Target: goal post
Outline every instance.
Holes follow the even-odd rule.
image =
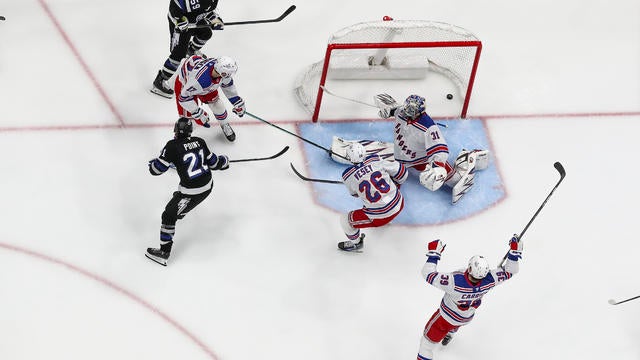
[[[393,20],[385,16],[385,20],[360,23],[345,28],[332,35],[329,39],[323,60],[309,66],[297,79],[295,90],[297,99],[311,115],[314,122],[318,120],[327,79],[354,80],[383,80],[426,79],[430,72],[440,73],[454,83],[461,103],[460,117],[465,118],[468,108],[482,47],[481,41],[469,31],[454,25],[440,22],[417,20]]]

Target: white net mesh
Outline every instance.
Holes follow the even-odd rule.
[[[356,24],[340,30],[330,37],[328,44],[327,79],[420,79],[425,77],[428,71],[434,71],[444,75],[454,82],[458,89],[458,94],[462,97],[466,96],[467,91],[480,42],[477,37],[470,32],[457,26],[439,22],[412,20],[395,20],[391,21],[375,21]],[[297,78],[295,90],[298,100],[310,113],[314,113],[319,88],[324,65],[324,60],[310,66]],[[466,103],[468,99],[461,99]]]

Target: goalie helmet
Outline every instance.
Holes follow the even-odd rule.
[[[357,164],[361,163],[364,159],[366,152],[365,148],[362,144],[358,142],[353,142],[355,143],[350,144],[346,151],[346,156],[348,160],[355,164]]]
[[[214,69],[218,74],[224,78],[228,78],[233,76],[236,72],[238,67],[236,61],[231,58],[227,56],[222,56],[215,59]]]
[[[193,123],[191,119],[184,117],[180,117],[176,122],[174,126],[174,133],[176,138],[184,138],[188,137],[192,134],[193,128]]]
[[[411,95],[406,98],[401,110],[405,117],[410,119],[414,119],[418,117],[421,113],[425,111],[425,98],[418,95]]]
[[[479,255],[474,255],[469,261],[468,271],[469,275],[475,279],[480,280],[487,276],[490,270],[489,265],[487,261],[484,257]]]

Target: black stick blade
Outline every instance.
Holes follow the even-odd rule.
[[[278,21],[281,21],[283,19],[296,9],[296,5],[291,5],[278,19]]]
[[[554,165],[555,168],[559,173],[562,179],[563,178],[564,178],[566,174],[565,170],[563,166],[560,162],[555,162]]]

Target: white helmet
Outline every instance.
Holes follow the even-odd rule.
[[[236,73],[237,69],[237,64],[235,60],[227,56],[221,56],[215,59],[214,68],[217,73],[224,78],[227,78],[232,76]]]
[[[366,151],[364,147],[361,143],[357,142],[355,142],[350,144],[346,151],[346,156],[348,160],[355,164],[361,163],[364,159]]]
[[[468,273],[474,278],[479,280],[484,278],[488,274],[490,270],[489,265],[487,261],[484,257],[479,255],[474,255],[469,261]]]

